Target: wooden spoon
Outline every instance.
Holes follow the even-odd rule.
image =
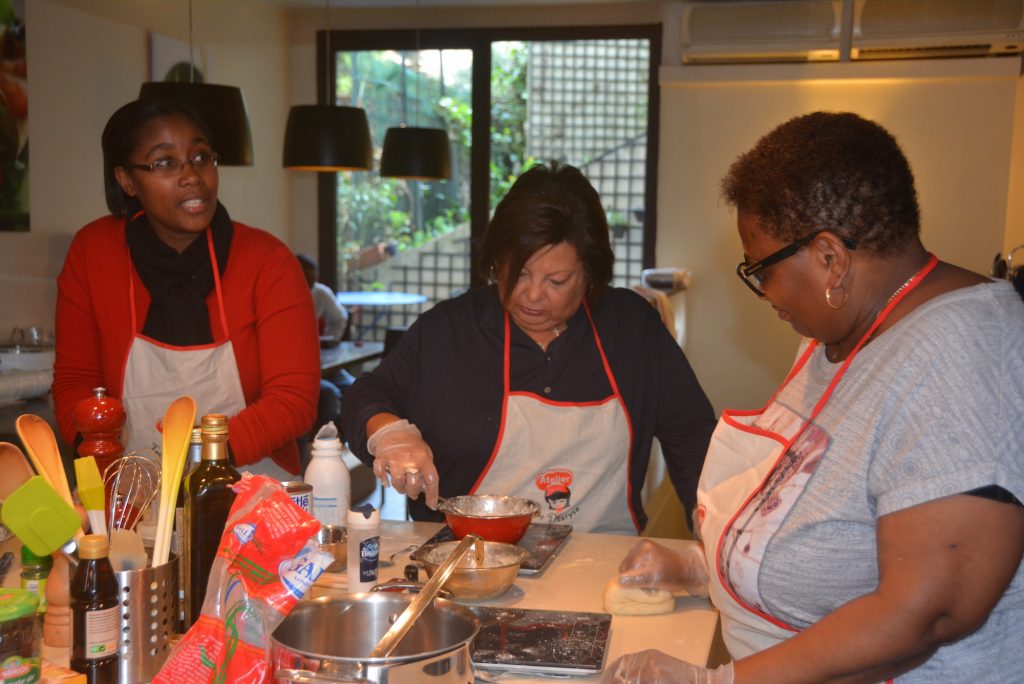
[[[174,400],[163,417],[161,484],[161,493],[158,511],[158,517],[152,562],[154,568],[167,562],[169,558],[171,534],[178,490],[181,480],[195,418],[196,408],[195,402],[191,396],[184,396]]]
[[[16,429],[37,472],[44,477],[57,492],[69,505],[73,505],[69,486],[54,432],[45,420],[33,414],[23,414],[16,419]]]
[[[35,474],[21,449],[15,445],[8,442],[0,442],[0,473],[4,473],[0,480],[0,504],[4,501],[17,489]]]

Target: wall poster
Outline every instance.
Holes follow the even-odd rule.
[[[0,0],[0,231],[28,231],[30,206],[29,185],[29,172],[27,70],[25,43],[24,0]]]

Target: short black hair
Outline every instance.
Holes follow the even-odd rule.
[[[876,254],[898,254],[920,234],[920,216],[917,195],[910,166],[893,135],[878,124],[853,113],[817,112],[790,119],[760,139],[756,145],[737,159],[721,182],[722,198],[739,211],[757,216],[770,234],[779,241],[790,242],[815,230],[826,229],[856,242],[858,248]]]
[[[318,265],[315,259],[308,255],[302,253],[296,255],[297,259],[301,265],[305,268],[314,270],[318,270]]]
[[[210,139],[209,130],[195,112],[185,104],[160,98],[147,98],[129,102],[114,112],[108,120],[102,134],[101,140],[103,155],[103,172],[106,203],[111,213],[116,216],[130,216],[141,208],[136,198],[131,197],[124,192],[114,175],[114,169],[127,163],[133,150],[137,147],[141,130],[153,120],[168,117],[182,117],[194,122],[206,138]]]
[[[535,165],[520,176],[497,206],[483,237],[478,273],[486,280],[498,280],[501,274],[517,274],[533,254],[542,248],[565,242],[574,247],[583,267],[589,301],[595,301],[603,295],[613,276],[614,253],[611,248],[607,218],[598,193],[577,167],[553,161],[548,164]],[[503,303],[509,299],[516,282],[515,278],[506,278],[504,292],[500,293]]]

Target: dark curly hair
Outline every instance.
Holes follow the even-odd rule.
[[[126,194],[116,179],[114,169],[129,162],[132,151],[137,147],[142,129],[153,120],[174,117],[181,117],[194,122],[206,139],[210,139],[209,131],[197,114],[185,104],[157,98],[148,98],[132,101],[122,106],[111,115],[106,124],[101,137],[105,197],[109,211],[116,216],[129,216],[141,209],[137,199]]]
[[[520,176],[497,206],[483,237],[479,267],[480,274],[486,280],[497,280],[505,273],[518,274],[529,258],[541,248],[566,242],[574,247],[583,267],[589,302],[597,301],[604,293],[612,279],[614,259],[606,215],[598,194],[578,168],[552,161],[549,165],[535,165]],[[508,302],[516,283],[516,278],[506,278],[501,296],[503,302]]]
[[[826,229],[854,240],[859,248],[874,254],[897,254],[920,233],[920,216],[913,176],[909,164],[894,137],[878,124],[852,113],[817,112],[791,119],[767,134],[749,151],[737,158],[721,182],[723,200],[740,211],[758,216],[772,237],[784,242],[790,242],[815,230]]]

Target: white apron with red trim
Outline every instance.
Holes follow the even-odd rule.
[[[779,462],[828,401],[834,389],[856,355],[895,306],[935,267],[937,260],[932,255],[927,264],[883,310],[841,366],[809,416],[794,434],[786,436],[752,426],[767,407],[753,411],[724,411],[712,436],[698,488],[696,518],[708,561],[710,598],[720,612],[724,642],[734,660],[768,648],[793,635],[799,630],[745,603],[731,591],[725,578],[721,552],[729,528],[754,496],[760,491]],[[811,343],[790,372],[771,400],[799,373],[814,351],[817,343]]]
[[[635,534],[639,531],[630,507],[629,474],[632,434],[624,403],[608,363],[588,308],[587,315],[612,392],[610,396],[598,401],[582,403],[556,402],[531,393],[510,391],[510,323],[507,311],[505,317],[503,412],[497,442],[486,467],[470,492],[519,496],[539,502],[542,511],[536,522],[570,524],[578,531]]]
[[[213,272],[222,339],[209,344],[183,347],[164,344],[142,335],[135,307],[134,279],[130,277],[129,290],[133,339],[126,355],[121,399],[128,417],[122,439],[127,451],[150,447],[160,454],[162,446],[160,424],[167,409],[176,398],[186,395],[192,396],[196,403],[196,421],[209,412],[233,416],[246,407],[232,344],[229,337],[221,286],[211,234],[207,229],[206,236]]]

